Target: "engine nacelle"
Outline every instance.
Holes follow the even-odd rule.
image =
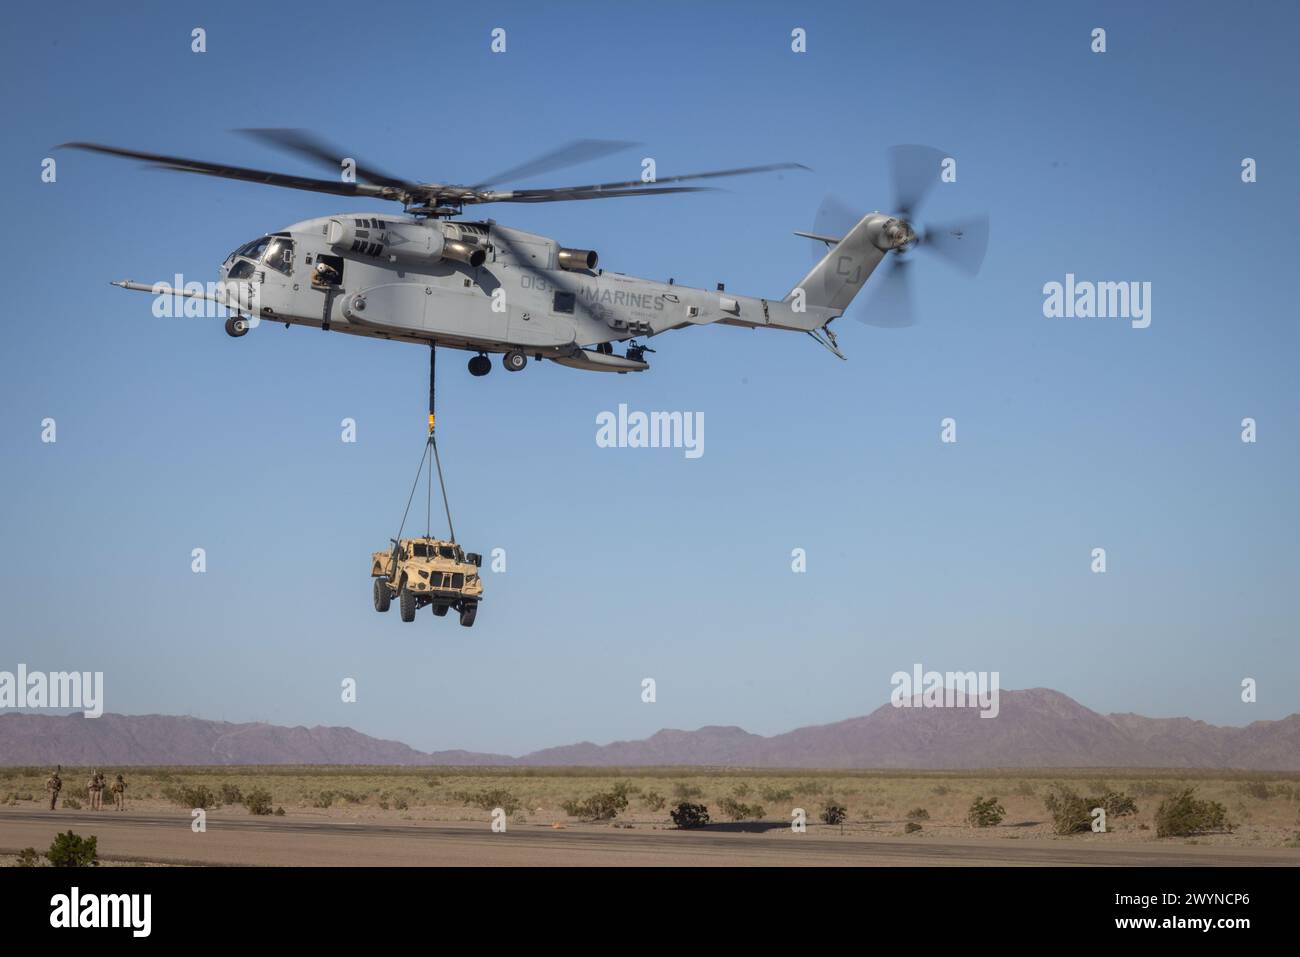
[[[596,269],[598,262],[598,254],[592,250],[560,247],[558,251],[557,260],[561,269],[572,271],[592,271]]]
[[[443,226],[456,228],[456,224],[431,224],[389,221],[373,217],[340,217],[330,219],[325,229],[326,241],[337,250],[394,262],[413,264],[430,264],[442,261],[456,261],[475,267],[481,266],[486,260],[486,250],[480,245],[462,240],[462,231],[457,228],[454,236],[448,236]]]

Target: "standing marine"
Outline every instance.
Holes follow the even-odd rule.
[[[61,764],[52,771],[45,784],[45,787],[50,796],[50,810],[56,809],[57,800],[62,788],[62,781],[60,776]]]
[[[125,809],[125,793],[128,786],[122,774],[118,773],[110,789],[114,797],[115,805],[116,810],[120,811]]]
[[[102,772],[97,769],[95,769],[87,786],[91,810],[102,810],[102,793],[105,787],[105,781]]]

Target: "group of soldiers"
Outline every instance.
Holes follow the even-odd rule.
[[[128,786],[122,774],[118,773],[114,781],[110,785],[101,770],[95,769],[87,785],[91,810],[102,810],[102,795],[106,789],[112,794],[115,808],[120,811],[125,809],[125,795]],[[50,810],[56,809],[57,800],[62,789],[61,766],[57,766],[47,779],[45,787],[50,797]]]

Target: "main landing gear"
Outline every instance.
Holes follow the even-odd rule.
[[[508,351],[502,357],[502,365],[507,371],[516,372],[521,371],[527,364],[528,360],[526,355],[519,351]],[[472,376],[479,377],[487,375],[491,370],[491,363],[489,357],[483,352],[469,360],[468,369]]]

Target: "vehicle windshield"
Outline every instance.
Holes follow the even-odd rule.
[[[454,560],[461,560],[461,553],[458,546],[450,545],[437,545],[429,543],[417,543],[412,543],[411,552],[414,557],[421,558],[432,558],[439,557]]]

